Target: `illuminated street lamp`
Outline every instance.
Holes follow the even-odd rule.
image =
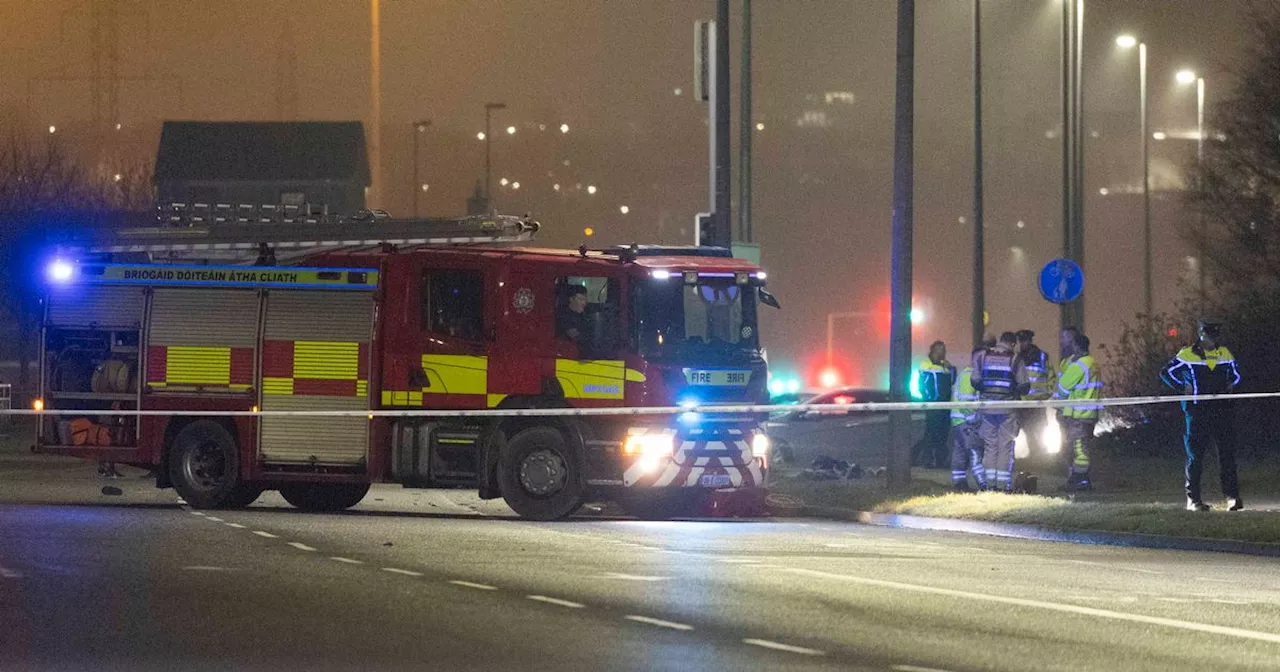
[[[506,130],[506,131],[509,135],[513,135],[517,132],[515,131],[517,130],[515,126],[508,126]]]
[[[596,186],[592,185],[588,185],[587,189],[588,193],[594,195],[597,191],[597,190]]]
[[[569,127],[567,123],[562,123],[559,128],[559,129],[562,134],[570,132],[569,131]]]

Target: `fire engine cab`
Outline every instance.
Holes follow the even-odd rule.
[[[42,340],[40,406],[73,413],[40,417],[36,450],[155,469],[158,487],[172,487],[194,508],[245,507],[270,488],[303,510],[337,510],[356,505],[376,481],[411,487],[471,486],[484,498],[502,497],[522,517],[546,521],[571,515],[586,501],[613,500],[643,518],[690,514],[710,491],[760,488],[766,478],[768,445],[759,414],[677,413],[669,415],[579,414],[574,409],[740,405],[767,402],[767,370],[759,343],[757,306],[774,304],[761,269],[718,248],[630,246],[598,250],[544,249],[528,246],[539,225],[523,218],[492,216],[452,220],[341,220],[231,221],[74,232],[55,241],[59,257],[50,263]],[[563,408],[554,415],[465,415],[463,411]],[[427,408],[459,415],[414,416]],[[143,415],[105,414],[136,409]]]

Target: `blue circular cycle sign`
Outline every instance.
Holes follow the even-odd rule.
[[[1068,303],[1079,298],[1083,291],[1084,285],[1084,274],[1079,265],[1070,259],[1056,259],[1046,264],[1039,275],[1039,291],[1045,299],[1056,304]]]

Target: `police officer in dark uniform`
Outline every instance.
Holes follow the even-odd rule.
[[[1206,511],[1211,508],[1203,501],[1200,487],[1204,456],[1211,442],[1216,444],[1219,459],[1221,486],[1230,510],[1237,511],[1244,507],[1239,491],[1235,456],[1236,442],[1232,403],[1228,400],[1196,400],[1182,401],[1186,422],[1184,445],[1186,453],[1186,484],[1187,510]],[[1185,395],[1205,395],[1228,394],[1235,390],[1241,379],[1234,357],[1228,348],[1221,344],[1221,321],[1203,318],[1198,327],[1198,343],[1181,349],[1162,371],[1161,378],[1166,385]]]

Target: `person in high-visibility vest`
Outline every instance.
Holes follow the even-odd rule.
[[[955,408],[950,411],[952,452],[951,459],[953,489],[962,492],[971,492],[967,476],[971,473],[979,489],[986,489],[985,471],[982,459],[982,443],[979,435],[980,417],[975,408]],[[974,368],[970,365],[961,370],[957,376],[952,397],[955,402],[970,402],[979,400],[978,391],[974,388],[971,378]],[[974,350],[971,355],[974,360],[986,348],[980,347]]]
[[[1210,443],[1216,443],[1219,458],[1221,487],[1230,511],[1242,510],[1244,506],[1240,496],[1235,455],[1236,436],[1233,421],[1233,406],[1230,400],[1194,400],[1181,402],[1185,417],[1184,447],[1186,452],[1186,482],[1187,510],[1206,511],[1211,508],[1202,499],[1200,483],[1204,457]],[[1200,323],[1198,331],[1199,339],[1196,344],[1182,348],[1163,370],[1161,376],[1165,384],[1185,395],[1231,394],[1242,380],[1231,350],[1221,344],[1221,322],[1204,318]]]
[[[1086,336],[1076,331],[1072,337],[1072,355],[1059,378],[1054,398],[1080,402],[1062,409],[1062,418],[1069,450],[1070,448],[1067,490],[1071,492],[1091,489],[1090,470],[1090,450],[1101,406],[1097,403],[1100,398],[1103,385],[1097,366],[1089,351],[1090,340]]]
[[[935,341],[930,348],[928,357],[920,363],[918,373],[918,386],[922,400],[929,402],[947,402],[952,400],[952,390],[956,376],[956,369],[946,358],[946,347],[943,341]],[[949,429],[949,411],[945,410],[925,411],[926,423],[925,435],[916,447],[915,465],[933,468],[943,468],[947,461],[947,440]]]
[[[1026,371],[1014,352],[1016,337],[1013,332],[1003,332],[995,346],[976,355],[971,378],[981,400],[1017,400],[1026,391],[1028,384]],[[1011,492],[1013,484],[1014,446],[1019,429],[1016,415],[1007,409],[985,409],[981,414],[980,434],[983,442],[983,460],[987,486],[998,491]]]
[[[1025,329],[1016,332],[1018,356],[1026,370],[1029,383],[1027,393],[1023,395],[1023,399],[1039,401],[1050,399],[1054,392],[1056,373],[1050,364],[1047,354],[1034,343],[1035,332]],[[1043,454],[1048,452],[1048,447],[1042,444],[1043,428],[1047,421],[1045,410],[1041,408],[1029,408],[1021,410],[1018,414],[1021,429],[1026,432],[1028,446],[1033,448],[1032,452]]]

